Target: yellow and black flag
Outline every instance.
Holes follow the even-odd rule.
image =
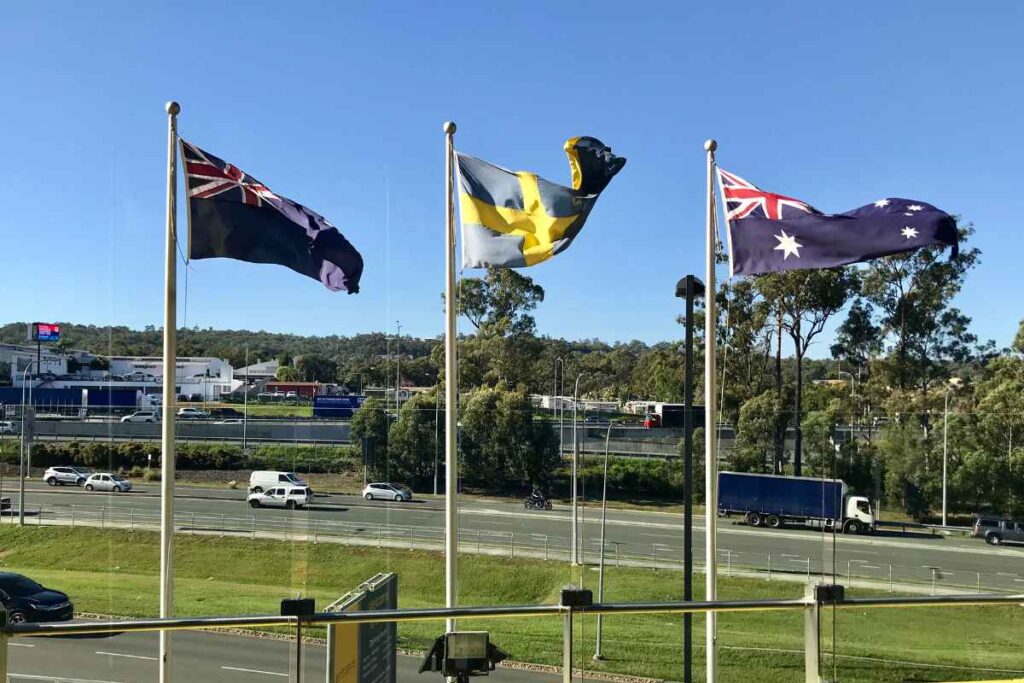
[[[457,152],[460,186],[459,204],[462,227],[462,260],[464,268],[503,267],[523,267],[535,265],[566,249],[582,228],[600,193],[625,164],[626,159],[614,155],[609,147],[593,137],[574,137],[563,145],[571,166],[572,188],[556,184],[528,172],[514,172]]]

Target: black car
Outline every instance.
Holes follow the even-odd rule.
[[[244,414],[236,409],[230,408],[214,408],[209,411],[211,418],[225,419],[234,418],[240,419],[244,418]]]
[[[65,621],[73,619],[73,606],[68,596],[62,592],[48,589],[20,574],[5,572],[0,572],[0,600],[7,612],[10,623]]]

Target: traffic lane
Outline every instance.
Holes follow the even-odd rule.
[[[311,510],[316,519],[335,520],[339,513],[346,513],[345,520],[368,524],[378,523],[443,526],[443,511],[413,503],[367,502],[355,497],[330,497],[317,499]],[[470,523],[477,528],[514,529],[529,533],[556,535],[563,532],[568,536],[571,526],[570,510],[528,511],[513,505],[489,505],[462,503],[459,515],[465,518],[478,517]],[[139,495],[134,492],[116,494],[44,487],[26,498],[30,512],[34,502],[46,505],[86,505],[136,507],[140,509],[158,509],[160,497]],[[840,535],[844,542],[854,545],[886,546],[918,549],[930,546],[948,550],[966,550],[974,553],[983,547],[977,539],[939,536],[873,534],[862,536]],[[647,533],[658,533],[670,537],[682,537],[682,515],[651,514],[645,517],[608,510],[608,528],[642,529]],[[761,538],[798,538],[810,543],[822,543],[823,532],[794,528],[779,530],[755,529],[728,519],[720,519],[719,536],[738,539],[752,535]],[[184,499],[176,506],[178,510],[208,514],[238,514],[245,504],[243,493],[237,492],[230,498],[222,496]],[[589,526],[600,522],[599,510],[591,508],[579,510],[580,523]],[[1021,550],[1009,546],[999,549],[985,549],[991,553],[1009,553],[1016,557]],[[703,518],[695,518],[695,537],[703,537]],[[742,540],[736,540],[734,545],[742,545]],[[292,514],[303,515],[302,510]]]
[[[74,681],[88,680],[92,683],[124,683],[157,679],[158,633],[130,633],[106,638],[24,638],[11,640],[9,668],[11,683],[21,683],[20,674]],[[293,670],[295,643],[290,640],[260,638],[217,632],[183,631],[172,633],[172,664],[176,679],[205,681],[288,681]],[[323,680],[326,675],[326,651],[323,645],[307,644],[303,646],[303,680]],[[499,683],[556,682],[561,676],[500,668],[490,675]],[[419,675],[420,658],[400,655],[397,660],[398,680],[407,683],[440,680],[440,675]],[[438,634],[443,630],[443,624],[438,621]]]
[[[952,539],[941,537],[900,538],[839,535],[837,568],[845,572],[848,562],[867,559],[870,564],[891,564],[914,569],[914,578],[924,580],[930,573],[929,567],[939,567],[948,578],[950,572],[978,572],[1014,575],[1002,583],[1013,584],[1024,553],[1021,548],[988,548],[975,539]],[[239,499],[181,499],[176,506],[179,512],[232,517],[279,519],[279,515],[290,516],[298,528],[312,520],[345,521],[371,533],[379,523],[427,528],[436,534],[443,525],[443,515],[405,504],[363,503],[347,509],[342,506],[318,505],[316,509],[292,512],[269,509],[251,510]],[[569,511],[534,512],[466,505],[461,507],[463,543],[504,544],[514,532],[517,544],[529,543],[538,548],[546,543],[550,550],[564,549],[572,532]],[[831,534],[813,531],[755,529],[720,519],[719,548],[736,553],[736,563],[767,566],[769,553],[773,555],[773,568],[778,554],[812,559],[813,567],[831,566]],[[621,520],[610,512],[606,538],[610,549],[617,542],[623,554],[655,555],[674,560],[682,556],[682,525],[678,515],[673,523]],[[73,500],[91,505],[132,507],[157,515],[159,498],[77,491],[70,496],[44,490],[34,494],[43,505],[61,505]],[[581,511],[582,531],[589,548],[598,548],[600,531],[599,517],[594,510]],[[703,555],[702,523],[695,524],[695,547],[698,558]],[[797,564],[797,559],[785,559],[784,563]]]
[[[571,516],[568,511],[535,512],[516,509],[462,505],[460,509],[464,529],[555,537],[571,535]],[[360,502],[349,507],[319,502],[314,509],[289,513],[301,519],[304,515],[316,520],[353,522],[366,525],[389,524],[438,528],[443,527],[443,514],[403,503]],[[899,548],[890,555],[895,563],[903,561],[904,550],[912,550],[911,555],[933,547],[942,552],[956,551],[969,553],[973,562],[979,556],[987,558],[1011,557],[1018,561],[1024,554],[1021,548],[990,548],[971,538],[928,537],[854,536],[839,535],[841,545],[875,550],[879,547]],[[832,536],[816,531],[754,529],[726,520],[719,520],[720,543],[739,551],[755,551],[769,553],[771,546],[785,539],[785,543],[804,544],[803,555],[821,554],[815,547]],[[44,505],[66,505],[72,503],[84,505],[130,507],[150,511],[158,510],[159,498],[69,490],[70,496],[44,489],[28,498],[30,512],[33,499]],[[677,515],[671,524],[660,521],[637,521],[633,514],[622,520],[614,511],[609,511],[608,540],[629,543],[641,529],[648,536],[664,536],[656,542],[682,547],[682,520]],[[240,499],[184,499],[176,506],[179,512],[249,517],[254,512]],[[600,522],[595,510],[581,510],[580,519],[585,528],[592,528]],[[699,544],[703,537],[703,520],[695,520],[695,538]],[[290,514],[283,511],[260,509],[259,514]]]

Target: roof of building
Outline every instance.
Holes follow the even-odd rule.
[[[252,375],[258,375],[275,376],[280,364],[277,360],[270,360],[268,361],[263,361],[252,364],[246,367],[238,368],[233,371],[236,376],[243,376],[247,374]]]

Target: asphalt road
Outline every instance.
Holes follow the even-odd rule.
[[[980,539],[881,532],[867,536],[838,535],[833,549],[832,535],[805,529],[751,529],[731,519],[720,519],[718,539],[720,571],[726,573],[751,567],[796,573],[831,573],[834,553],[837,574],[887,583],[891,567],[894,583],[914,583],[951,587],[955,585],[976,589],[980,573],[981,590],[1024,591],[1024,546],[988,547]],[[245,491],[179,486],[175,512],[241,518],[256,515],[255,525],[279,525],[289,518],[297,529],[318,520],[350,523],[355,528],[370,529],[379,524],[405,526],[439,534],[444,525],[443,500],[432,498],[397,504],[344,495],[317,496],[315,504],[304,510],[251,509],[245,504]],[[465,500],[459,505],[463,543],[502,543],[514,534],[518,544],[539,547],[543,539],[553,553],[565,554],[571,530],[571,511],[564,505],[549,511],[528,511],[515,502]],[[646,556],[665,562],[682,560],[682,518],[681,514],[609,509],[606,536],[606,556],[613,562],[617,550],[623,556]],[[152,515],[159,513],[159,488],[151,483],[125,495],[89,492],[73,487],[50,487],[34,482],[27,484],[26,511],[42,504],[45,509],[68,510],[72,506],[107,506]],[[581,512],[584,554],[594,562],[600,545],[600,510],[591,507]],[[694,523],[694,555],[699,564],[703,557],[704,519],[697,516]],[[17,508],[17,494],[6,481],[3,493],[12,497]]]
[[[133,633],[109,637],[81,638],[23,638],[11,640],[9,650],[9,683],[26,683],[43,680],[52,683],[126,683],[157,680],[158,633]],[[174,633],[172,637],[172,662],[175,680],[231,683],[293,680],[295,646],[291,641],[255,638],[221,633],[188,631]],[[303,681],[317,683],[325,680],[326,652],[322,645],[306,645],[303,649]],[[397,661],[398,679],[401,683],[430,683],[444,680],[439,674],[418,674],[420,662],[417,658],[400,656]],[[561,677],[511,669],[498,668],[489,679],[497,683],[556,682]]]

